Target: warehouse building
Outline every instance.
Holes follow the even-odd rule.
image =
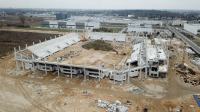
[[[200,24],[189,24],[185,23],[184,26],[184,30],[186,30],[196,35],[199,34],[200,34]]]
[[[141,24],[129,24],[127,31],[128,32],[142,33],[153,33],[154,32],[152,26],[153,25]]]
[[[58,21],[51,20],[47,20],[42,22],[42,27],[53,28],[58,28]]]

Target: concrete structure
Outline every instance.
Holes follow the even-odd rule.
[[[186,30],[196,35],[199,34],[200,34],[200,24],[189,24],[185,23],[184,26],[184,30]]]
[[[162,78],[166,77],[168,70],[168,57],[167,47],[163,46],[166,45],[164,41],[161,45],[161,42],[158,43],[158,40],[153,40],[156,42],[155,44],[150,40],[145,37],[146,38],[140,38],[140,40],[138,38],[136,39],[140,41],[137,41],[133,44],[133,48],[132,53],[130,59],[127,60],[127,64],[130,65],[130,69],[132,69],[132,71],[130,71],[134,74],[132,76],[134,77],[139,75],[139,71],[135,70],[135,68],[145,69],[145,74],[151,77],[156,77],[154,78],[162,77]]]
[[[76,51],[77,47],[74,47],[79,44],[82,45],[82,41],[81,40],[82,36],[76,33],[71,33],[66,35],[43,42],[38,43],[28,47],[24,49],[19,48],[19,50],[15,49],[15,56],[17,69],[18,68],[33,70],[40,70],[45,72],[46,75],[49,72],[57,72],[59,77],[60,72],[61,73],[72,76],[71,78],[75,75],[83,75],[85,80],[88,77],[98,78],[99,80],[105,78],[103,77],[108,77],[114,81],[121,82],[125,81],[131,77],[142,77],[142,71],[145,71],[145,77],[148,75],[152,77],[165,77],[167,72],[167,53],[163,47],[161,46],[148,44],[149,40],[146,38],[135,39],[132,48],[132,54],[130,58],[126,62],[126,57],[119,60],[120,67],[116,67],[114,64],[114,68],[103,64],[98,64],[98,57],[94,57],[94,61],[91,61],[93,58],[89,56],[93,54],[88,54],[84,57]],[[118,33],[112,34],[114,33],[89,33],[84,36],[90,40],[97,40],[101,39],[107,41],[113,42],[114,43],[118,42],[119,43],[127,43],[125,34]],[[81,59],[78,57],[78,53],[84,59],[86,59],[88,55],[90,59],[83,63],[79,63]],[[73,59],[77,60],[78,58],[78,63],[72,63]],[[67,47],[68,49],[70,54],[67,53]],[[108,55],[108,51],[105,55],[106,56]],[[87,63],[93,63],[88,65]],[[111,61],[107,63],[112,63]],[[112,54],[116,52],[112,52]]]

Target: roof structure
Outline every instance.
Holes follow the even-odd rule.
[[[167,58],[166,54],[162,48],[161,47],[157,47],[158,57],[159,60],[167,60]]]
[[[147,60],[150,61],[166,60],[167,60],[167,58],[166,54],[163,49],[164,48],[158,47],[160,46],[148,45],[147,50]]]
[[[29,50],[35,55],[39,58],[41,59],[46,57],[58,51],[62,50],[67,47],[80,41],[79,35],[75,33],[71,33],[66,35],[53,39],[40,43],[36,44],[32,46],[28,47],[28,51]]]
[[[150,61],[158,61],[158,58],[157,51],[156,47],[152,45],[148,45],[147,50],[147,60]]]
[[[94,33],[89,33],[88,36],[90,39],[95,40],[100,40],[103,39],[101,40],[112,41],[125,42],[126,40],[126,34],[114,33],[108,33],[96,32],[92,32]]]
[[[142,43],[137,43],[139,44],[134,44],[133,47],[133,51],[131,55],[131,58],[127,60],[128,63],[133,62],[139,61],[138,60],[138,59],[141,47],[142,47]]]

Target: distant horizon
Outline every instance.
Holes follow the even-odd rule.
[[[200,9],[85,9],[71,8],[25,8],[11,7],[6,7],[4,8],[0,7],[0,9],[39,9],[43,10],[41,9],[46,10],[50,9],[53,10],[51,9],[56,10],[94,10],[98,11],[105,10],[151,10],[166,11],[200,11]]]
[[[185,0],[0,0],[0,8],[13,8],[41,9],[66,9],[71,10],[69,9],[75,10],[73,9],[88,10],[200,10],[200,0],[189,0],[191,1]]]

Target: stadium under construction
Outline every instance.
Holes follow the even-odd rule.
[[[86,33],[68,33],[68,34],[46,40],[43,42],[33,43],[33,46],[27,46],[24,48],[19,47],[14,49],[14,51],[16,62],[17,70],[30,70],[34,71],[37,70],[44,71],[47,75],[49,71],[50,72],[56,72],[59,77],[61,73],[69,76],[72,78],[76,75],[82,75],[86,79],[89,77],[96,78],[100,80],[104,78],[108,78],[114,81],[121,82],[128,80],[134,77],[145,78],[149,77],[158,78],[163,78],[167,76],[168,71],[169,55],[167,47],[168,43],[168,39],[164,39],[160,37],[152,38],[147,37],[146,35],[140,36],[136,34],[132,35],[125,34],[119,33],[112,33],[88,32]],[[102,40],[111,44],[114,50],[112,51],[105,51],[90,49],[84,49],[82,46],[87,43],[96,40]]]

